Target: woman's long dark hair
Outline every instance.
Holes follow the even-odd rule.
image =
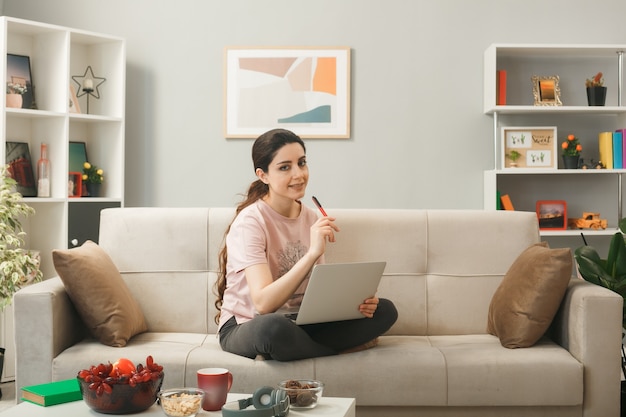
[[[260,169],[264,172],[268,172],[269,165],[276,155],[277,152],[284,146],[291,143],[297,143],[301,145],[306,152],[305,145],[301,138],[289,130],[281,129],[273,129],[263,134],[256,139],[252,148],[252,158],[255,170]],[[223,301],[223,297],[226,287],[226,274],[227,256],[226,235],[229,233],[232,222],[232,220],[224,235],[224,243],[219,255],[219,266],[218,277],[215,285],[217,298],[215,302],[215,306],[218,311],[215,317],[215,322],[219,323],[220,312]],[[237,206],[235,217],[245,208],[256,202],[259,199],[264,197],[269,191],[268,186],[259,179],[250,184],[250,186],[244,200]]]

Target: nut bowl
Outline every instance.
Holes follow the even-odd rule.
[[[145,410],[152,406],[155,402],[163,381],[164,374],[161,372],[157,379],[138,383],[133,386],[129,384],[110,384],[111,391],[109,392],[89,388],[91,384],[78,376],[78,379],[83,399],[90,408],[97,412],[107,414],[128,414],[140,412]]]
[[[311,380],[286,380],[279,383],[278,388],[281,391],[285,391],[286,395],[290,397],[290,408],[295,409],[310,409],[315,407],[322,396],[324,385],[321,381]]]
[[[159,392],[159,401],[164,412],[167,416],[174,417],[195,417],[201,408],[203,398],[205,394],[204,391],[197,388],[174,388]]]

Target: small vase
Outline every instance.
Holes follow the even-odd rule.
[[[6,95],[6,106],[12,108],[22,108],[23,100],[23,98],[21,94],[13,94],[9,93],[7,94]]]
[[[565,169],[578,169],[579,165],[579,155],[563,155],[563,164]]]
[[[101,184],[95,183],[87,183],[86,186],[87,192],[87,196],[90,197],[99,197],[100,195]]]
[[[588,105],[591,106],[604,106],[606,98],[607,87],[602,86],[598,87],[587,87],[587,91]]]

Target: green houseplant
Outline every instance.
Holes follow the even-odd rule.
[[[22,249],[25,233],[23,230],[21,220],[26,216],[34,214],[34,209],[23,202],[22,195],[15,190],[16,181],[8,175],[8,166],[3,166],[0,170],[0,298],[0,310],[11,303],[13,294],[23,286],[31,281],[39,281],[42,277],[42,273],[39,268],[39,258],[34,252]]]
[[[626,230],[626,217],[619,222],[619,231],[614,234],[611,240],[607,258],[603,260],[594,247],[585,245],[576,249],[574,254],[577,264],[579,273],[585,280],[612,290],[626,299],[626,244],[621,230]],[[623,332],[626,328],[626,302],[625,302],[623,314]]]
[[[506,154],[507,159],[508,158],[512,161],[511,166],[517,166],[517,161],[522,155],[518,151],[514,150]]]
[[[565,169],[577,169],[579,162],[580,154],[582,150],[582,146],[579,142],[579,140],[574,134],[569,134],[566,140],[561,143],[561,145],[563,152],[562,156]]]
[[[83,164],[83,169],[82,182],[89,184],[89,183],[96,184],[102,184],[104,178],[103,175],[104,173],[102,169],[96,166],[89,163],[88,161]]]
[[[98,197],[100,193],[100,187],[103,182],[104,178],[104,171],[96,166],[91,164],[88,162],[84,162],[83,168],[82,181],[85,186],[87,192],[87,196],[92,197]]]
[[[622,231],[626,229],[626,217],[619,222],[619,230],[613,236],[610,243],[607,259],[602,259],[594,248],[586,245],[575,249],[575,259],[577,263],[579,273],[585,280],[609,289],[620,295],[624,298],[624,304],[622,316],[622,336],[624,336],[626,329],[626,244]],[[621,381],[621,406],[622,414],[626,409],[626,381]],[[626,364],[621,360],[622,372],[626,373]],[[626,354],[624,350],[624,346],[622,343],[622,356]]]
[[[16,181],[8,175],[8,167],[3,165],[0,169],[0,311],[11,303],[14,293],[22,287],[32,281],[41,281],[42,273],[39,268],[39,256],[33,252],[22,249],[25,233],[22,227],[21,220],[26,216],[34,214],[34,209],[24,203],[22,195],[16,191]],[[0,376],[3,370],[5,348],[0,347]],[[0,399],[3,394],[0,390]]]

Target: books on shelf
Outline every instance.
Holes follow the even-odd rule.
[[[603,132],[599,133],[598,137],[599,149],[599,158],[602,163],[606,169],[613,169],[613,132]]]
[[[496,105],[506,105],[506,76],[507,74],[505,70],[497,70],[496,75]]]
[[[514,210],[514,206],[513,205],[510,196],[507,194],[503,194],[505,195],[501,195],[501,203],[502,209],[507,210]]]
[[[623,169],[623,135],[621,131],[614,131],[613,134],[613,169]]]
[[[22,399],[43,406],[49,406],[68,402],[81,400],[82,396],[77,378],[70,379],[41,384],[22,387]]]
[[[626,129],[618,129],[612,132],[608,131],[598,133],[599,160],[606,169],[626,169]]]
[[[622,154],[621,152],[622,160],[622,164],[621,168],[625,168],[626,166],[626,129],[619,129],[615,130],[621,134],[622,142]]]

